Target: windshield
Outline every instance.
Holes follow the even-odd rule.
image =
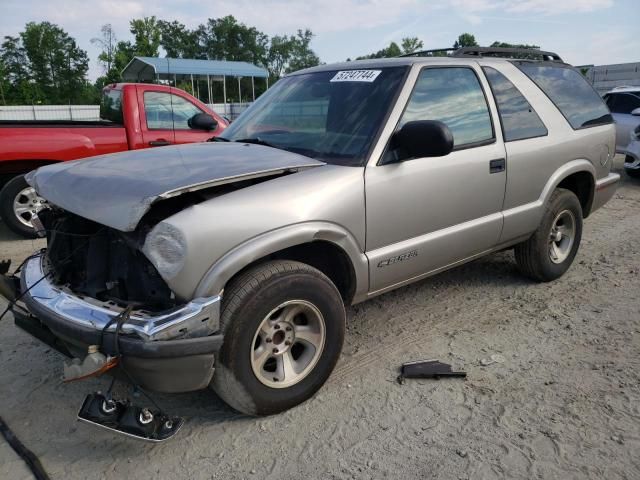
[[[362,166],[369,150],[378,132],[402,82],[406,67],[394,67],[365,70],[328,71],[290,76],[280,80],[258,100],[235,122],[221,134],[220,138],[232,141],[253,141],[301,154],[328,163],[353,166]]]

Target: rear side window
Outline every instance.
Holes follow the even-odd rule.
[[[410,121],[425,120],[437,120],[446,124],[451,131],[454,139],[454,148],[468,147],[494,140],[493,128],[488,107],[482,88],[476,75],[472,69],[463,67],[444,67],[442,68],[426,68],[421,72],[401,120],[399,127]]]
[[[543,136],[547,135],[547,129],[535,111],[529,103],[516,87],[502,74],[496,70],[490,67],[483,67],[497,104],[505,141],[512,141]]]
[[[612,118],[607,107],[599,95],[581,74],[572,68],[552,65],[548,65],[530,62],[514,62],[547,96],[556,106],[574,129],[578,129],[593,126],[612,123]]]
[[[640,95],[629,93],[618,93],[614,94],[609,94],[606,99],[606,101],[612,113],[629,114],[635,109],[640,107]]]
[[[101,99],[100,108],[100,119],[123,125],[122,100],[121,101],[122,91],[114,89],[104,89]]]

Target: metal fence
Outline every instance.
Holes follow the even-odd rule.
[[[30,106],[26,106],[0,106],[0,121],[58,120],[59,121],[95,121],[99,120],[99,105],[44,105]],[[233,121],[243,112],[249,107],[250,103],[231,103],[227,104],[222,103],[207,105],[217,113],[226,117]]]
[[[591,82],[597,91],[602,95],[616,87],[621,86],[640,86],[640,62],[634,63],[617,64],[594,66],[583,66],[586,71],[585,75]]]

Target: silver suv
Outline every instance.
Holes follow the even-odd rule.
[[[616,125],[616,152],[625,155],[625,161],[624,166],[628,174],[633,177],[640,178],[640,86],[617,87],[604,95],[604,99],[610,109]]]
[[[324,384],[339,357],[345,333],[346,307],[497,251],[512,247],[521,272],[535,281],[551,282],[566,273],[577,253],[585,219],[612,197],[620,176],[609,172],[615,150],[615,133],[609,109],[580,73],[554,56],[541,53],[541,59],[494,58],[502,51],[465,49],[447,57],[417,56],[326,65],[297,72],[278,81],[214,142],[132,152],[43,167],[27,176],[27,180],[50,205],[36,221],[47,234],[48,249],[25,262],[18,289],[4,288],[5,295],[22,298],[13,306],[17,324],[69,356],[86,356],[87,347],[120,358],[117,369],[123,369],[133,383],[152,390],[168,392],[192,391],[210,386],[233,408],[249,414],[273,414],[305,401]]]

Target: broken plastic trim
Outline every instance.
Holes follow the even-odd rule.
[[[398,378],[398,382],[402,384],[406,378],[437,379],[444,377],[457,377],[466,378],[466,372],[462,371],[453,371],[451,365],[435,360],[424,360],[405,363],[401,366],[401,372]]]

